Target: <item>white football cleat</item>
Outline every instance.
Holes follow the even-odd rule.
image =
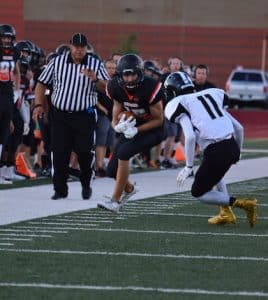
[[[99,208],[106,209],[106,210],[118,213],[121,207],[122,207],[122,203],[115,201],[117,200],[111,199],[109,200],[108,200],[98,203],[97,205]]]

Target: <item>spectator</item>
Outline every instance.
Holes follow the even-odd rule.
[[[172,157],[176,142],[176,140],[180,138],[181,130],[180,126],[169,121],[169,120],[165,119],[164,129],[165,131],[165,138],[163,152],[163,160],[161,163],[161,168],[166,169],[177,167],[175,166],[172,160]],[[171,73],[179,71],[182,71],[183,69],[184,64],[181,58],[177,57],[172,57],[168,59],[168,64],[170,72],[164,75],[166,76],[162,77],[162,81],[163,80]]]
[[[107,153],[107,148],[111,151],[114,141],[114,130],[111,125],[112,118],[112,114],[113,102],[107,95],[99,91],[98,95],[97,108],[98,117],[96,135],[96,176],[102,177],[106,176],[105,165],[104,161]],[[115,75],[116,71],[116,63],[112,59],[105,61],[104,64],[108,73],[111,78]]]
[[[102,62],[97,58],[87,53],[87,49],[88,41],[85,35],[77,33],[72,36],[70,43],[70,51],[56,57],[50,61],[39,77],[35,92],[36,97],[33,115],[34,119],[42,118],[44,111],[43,104],[46,87],[52,84],[51,107],[51,113],[53,165],[54,170],[53,177],[53,183],[55,192],[51,199],[56,200],[68,197],[68,188],[67,184],[68,172],[68,167],[72,150],[77,154],[81,172],[80,180],[82,187],[82,199],[90,199],[92,192],[91,183],[94,158],[94,152],[96,121],[96,107],[97,95],[94,89],[105,90],[106,81],[109,77]]]
[[[212,88],[216,88],[216,86],[212,83],[208,81],[209,69],[207,65],[203,64],[199,64],[194,68],[194,72],[193,74],[195,89],[197,92],[205,89]]]

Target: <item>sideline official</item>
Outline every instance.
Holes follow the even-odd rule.
[[[96,89],[103,91],[109,76],[102,62],[96,55],[88,54],[87,51],[88,42],[86,36],[80,33],[75,33],[70,40],[70,51],[51,60],[40,76],[35,91],[35,104],[33,114],[35,120],[43,116],[44,112],[44,96],[47,86],[52,85],[51,106],[52,147],[53,177],[53,183],[55,192],[51,199],[56,200],[68,197],[68,189],[67,182],[69,161],[72,150],[77,154],[81,172],[80,180],[82,187],[82,199],[89,199],[92,193],[91,184],[94,159],[94,152],[96,121],[96,111],[95,107],[97,99]]]

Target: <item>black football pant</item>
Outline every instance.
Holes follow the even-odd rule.
[[[63,112],[52,108],[51,121],[51,138],[53,169],[53,179],[54,189],[58,194],[65,195],[68,193],[67,178],[68,180],[68,170],[71,152],[74,151],[77,155],[81,173],[80,179],[82,186],[86,188],[90,186],[92,178],[94,159],[94,146],[95,140],[96,118],[95,112],[90,113],[86,112],[75,112],[71,113],[67,112]]]
[[[191,191],[193,197],[199,197],[209,191],[223,178],[226,173],[230,168],[232,164],[238,162],[240,155],[240,150],[238,145],[233,137],[230,139],[224,140],[210,145],[204,150],[202,163],[201,164],[195,175],[195,178],[192,186]]]
[[[162,142],[163,138],[163,127],[159,127],[148,131],[139,133],[131,139],[125,138],[123,134],[120,134],[118,138],[114,147],[111,159],[107,167],[107,174],[109,177],[116,178],[117,171],[118,165],[118,159],[123,160],[128,160],[136,154],[140,153],[145,150],[150,149],[155,146]]]
[[[12,85],[4,85],[6,84],[0,82],[0,144],[3,145],[6,143],[8,136],[10,133],[10,122],[12,118],[13,108],[14,103],[13,98],[13,90]]]

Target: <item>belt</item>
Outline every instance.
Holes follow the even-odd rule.
[[[54,107],[54,108],[57,112],[71,114],[83,114],[87,113],[90,114],[95,112],[95,106],[93,107],[89,107],[88,109],[80,111],[67,111],[59,110],[58,108]]]
[[[229,135],[228,135],[219,139],[214,139],[213,142],[214,143],[220,142],[226,140],[230,139],[234,136],[231,134]]]

